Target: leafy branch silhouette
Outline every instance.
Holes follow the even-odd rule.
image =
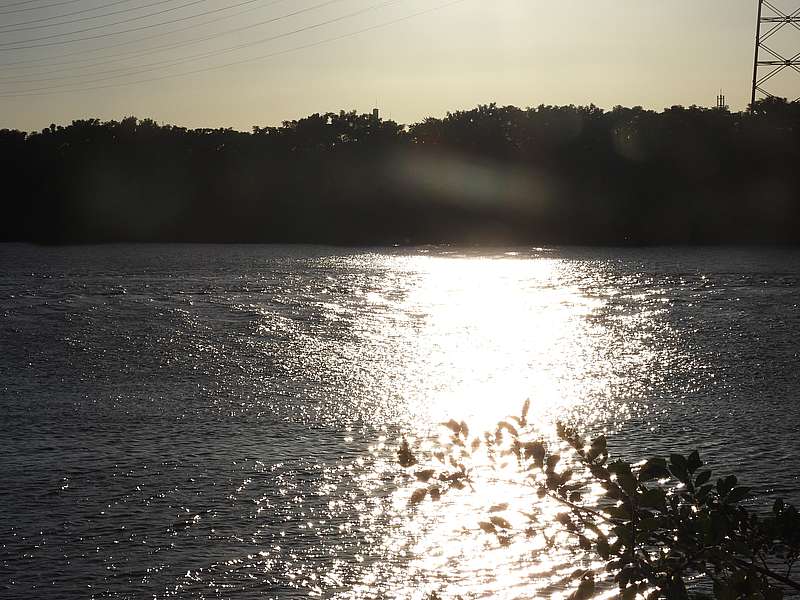
[[[442,424],[448,437],[443,447],[431,453],[437,468],[424,468],[405,438],[398,449],[399,465],[412,471],[418,485],[409,499],[411,506],[427,500],[436,501],[453,490],[474,489],[473,470],[469,458],[483,449],[493,469],[501,472],[514,464],[518,477],[508,480],[527,487],[539,499],[550,498],[564,509],[550,517],[585,552],[594,552],[604,567],[600,569],[577,569],[566,581],[574,587],[569,600],[584,600],[595,595],[599,579],[612,579],[622,600],[666,598],[678,600],[704,596],[696,591],[703,581],[718,600],[780,600],[787,593],[800,593],[800,583],[791,578],[793,566],[800,558],[800,517],[795,507],[778,499],[766,515],[741,504],[751,496],[751,489],[740,484],[733,474],[712,482],[712,471],[704,466],[697,450],[687,456],[675,453],[666,458],[655,457],[633,464],[620,460],[610,461],[606,436],[585,440],[574,427],[558,422],[555,439],[548,442],[528,419],[530,404],[527,400],[519,414],[498,422],[494,430],[471,436],[467,423],[451,420]],[[521,512],[529,526],[516,528],[503,514],[510,506],[506,502],[490,507],[477,526],[504,547],[518,536],[533,537],[539,534],[535,526],[546,516],[539,512]],[[547,548],[555,545],[555,537],[544,534]],[[599,497],[587,498],[589,489],[601,489]]]

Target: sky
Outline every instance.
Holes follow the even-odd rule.
[[[377,105],[383,116],[405,124],[490,102],[524,107],[545,104],[590,104],[606,108],[638,105],[659,110],[675,104],[711,106],[722,89],[732,109],[741,109],[749,102],[757,5],[756,0],[277,0],[0,0],[0,127],[32,131],[82,118],[118,119],[130,115],[188,127],[231,127],[242,131],[320,112],[354,109],[366,113]],[[771,41],[782,52],[792,55],[800,50],[800,31],[788,28]],[[800,95],[800,75],[787,75],[774,83],[782,95]],[[800,7],[800,0],[773,0],[789,13]]]

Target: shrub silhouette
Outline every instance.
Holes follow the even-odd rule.
[[[442,495],[474,484],[468,457],[479,450],[485,451],[494,469],[511,459],[533,497],[553,499],[564,509],[554,519],[582,551],[592,552],[604,562],[604,570],[577,570],[570,579],[578,582],[569,598],[576,600],[592,597],[603,573],[610,573],[622,599],[647,598],[689,599],[689,588],[705,579],[718,600],[759,599],[781,599],[785,591],[800,592],[800,583],[790,578],[793,565],[800,559],[800,516],[795,508],[777,499],[768,515],[741,505],[751,492],[732,475],[712,480],[712,472],[704,466],[696,450],[687,456],[672,454],[667,458],[651,458],[635,465],[621,460],[610,461],[606,438],[601,435],[588,442],[566,424],[557,425],[557,438],[548,444],[527,420],[528,401],[519,415],[498,422],[495,430],[471,438],[467,424],[453,420],[442,425],[448,430],[449,442],[433,456],[440,468],[423,468],[405,439],[397,453],[402,467],[416,469],[414,476],[419,483],[409,502],[437,501]],[[509,509],[506,503],[491,507],[478,523],[479,528],[505,546],[518,536],[531,537],[538,534],[532,527],[516,528],[501,513]],[[596,483],[603,491],[597,501],[585,500],[585,492]],[[542,515],[522,513],[532,526]]]

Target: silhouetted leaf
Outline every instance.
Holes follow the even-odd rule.
[[[629,463],[618,460],[608,466],[609,471],[610,471],[616,475],[618,485],[629,495],[633,494],[636,490],[637,482],[631,471],[631,467]]]
[[[610,477],[610,473],[607,468],[597,465],[590,465],[590,470],[593,475],[597,478],[601,480],[606,480]]]
[[[535,466],[543,469],[545,453],[545,448],[543,442],[536,442],[527,442],[523,447],[526,457],[532,459]]]
[[[699,500],[704,501],[708,495],[710,491],[714,488],[714,484],[706,484],[701,487],[696,491],[695,495]]]
[[[512,529],[511,523],[502,517],[496,515],[490,516],[490,522],[496,526],[505,529]]]
[[[456,470],[442,474],[440,474],[439,479],[442,481],[454,481],[462,479],[466,477],[465,471],[460,470]]]
[[[563,525],[568,526],[573,526],[573,521],[568,513],[560,513],[556,515],[555,520]]]
[[[663,508],[666,494],[664,490],[656,488],[654,489],[649,489],[641,494],[641,504],[646,507],[662,509]]]
[[[671,600],[688,600],[689,596],[683,580],[679,576],[674,576],[668,581],[665,591],[665,597]]]
[[[422,501],[425,497],[427,493],[427,488],[417,488],[412,494],[409,500],[409,504],[417,504]]]
[[[492,506],[489,510],[489,512],[500,512],[504,511],[508,509],[509,505],[508,503],[503,503],[496,505]]]
[[[747,487],[740,486],[732,489],[729,494],[725,498],[725,502],[730,503],[736,503],[746,498],[750,494],[751,488]]]
[[[605,436],[601,435],[593,440],[592,441],[586,457],[589,462],[594,462],[600,455],[607,455],[607,441]]]
[[[608,508],[607,511],[609,515],[613,518],[624,520],[628,520],[632,517],[629,509],[625,504],[621,504],[621,505]]]
[[[638,528],[645,532],[649,532],[658,528],[659,522],[656,518],[650,517],[639,520]]]
[[[451,418],[448,422],[441,423],[442,426],[448,428],[456,434],[459,434],[461,430],[461,426],[458,422]]]
[[[547,474],[546,483],[547,488],[552,491],[556,491],[562,484],[562,480],[561,475],[553,471],[549,471]]]
[[[710,516],[711,536],[712,543],[717,543],[723,539],[728,534],[729,528],[729,523],[725,515],[718,511],[712,511]]]
[[[737,594],[731,590],[730,586],[724,581],[716,579],[713,584],[714,597],[718,600],[736,600]]]
[[[702,486],[710,480],[712,472],[709,470],[704,470],[698,474],[695,480],[695,486]]]
[[[554,454],[547,457],[546,466],[546,471],[550,472],[554,471],[555,467],[560,459],[560,455]]]
[[[428,488],[428,493],[432,501],[439,501],[441,496],[441,491],[439,487],[437,486],[430,486],[432,487]]]
[[[644,482],[656,479],[665,478],[669,476],[669,472],[667,469],[667,465],[665,460],[661,458],[651,458],[640,468],[638,476],[639,481]]]
[[[610,499],[616,500],[620,500],[624,497],[624,493],[620,487],[614,482],[609,480],[607,481],[602,481],[601,485],[605,488],[606,492],[606,497]]]
[[[416,473],[416,478],[422,482],[426,482],[435,474],[435,470],[431,469],[426,469],[428,470],[423,470]]]
[[[608,470],[618,476],[621,474],[631,474],[631,467],[630,463],[620,460],[616,460],[608,465]]]
[[[471,451],[473,452],[477,451],[481,444],[481,440],[478,437],[474,438],[471,444]]]
[[[593,447],[598,447],[604,450],[607,449],[607,439],[605,435],[601,434],[601,435],[597,437],[592,440],[590,446]]]
[[[578,587],[573,593],[569,595],[568,600],[588,600],[594,596],[595,592],[595,584],[593,575],[590,573],[583,578]]]
[[[411,450],[407,441],[405,438],[403,438],[399,449],[397,454],[399,463],[402,467],[406,468],[412,466],[417,463],[417,461]]]
[[[638,593],[638,588],[634,586],[630,586],[622,590],[619,596],[620,600],[635,600]]]
[[[735,487],[738,481],[735,476],[732,475],[724,478],[718,479],[717,484],[717,490],[720,496],[724,496]]]
[[[610,549],[608,541],[605,539],[599,539],[596,544],[598,553],[604,560],[608,560],[610,556]]]
[[[497,426],[497,431],[504,429],[511,433],[515,438],[519,435],[517,429],[512,425],[506,421],[500,421]]]
[[[686,458],[679,454],[670,454],[669,468],[670,472],[680,481],[684,483],[689,483],[689,477],[688,462]]]
[[[494,533],[496,532],[496,528],[495,527],[492,523],[488,522],[481,522],[480,521],[479,526],[484,532],[490,533]]]
[[[690,473],[694,474],[703,464],[696,449],[689,455],[687,463],[687,467]]]

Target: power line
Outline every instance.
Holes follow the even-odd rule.
[[[203,59],[266,43],[322,27],[373,11],[404,0],[387,0],[355,11],[314,24],[302,27],[298,29],[257,40],[225,48],[203,52],[177,59],[168,59],[134,67],[138,69],[134,71],[127,69],[113,69],[93,75],[99,75],[106,73],[120,73],[82,82],[84,84],[98,83],[112,79],[131,76],[149,72],[161,67],[170,67],[185,63]],[[74,82],[60,85],[36,88],[30,91],[38,91],[44,89],[54,89],[75,85]],[[35,83],[36,80],[28,81],[8,82],[11,83]],[[329,0],[319,6],[332,3],[339,0]],[[49,80],[46,77],[43,81]]]
[[[136,39],[124,41],[99,47],[59,53],[61,57],[74,56],[96,52],[101,52],[110,49],[142,42],[148,40],[171,35],[231,18],[280,3],[288,0],[273,0],[265,5],[248,8],[229,15],[220,16],[202,23],[196,23],[168,31],[151,34]],[[1,68],[10,68],[14,69],[27,68],[23,66],[45,62],[38,67],[56,66],[96,60],[92,58],[76,59],[58,62],[48,62],[52,57],[46,56],[44,57],[0,63]],[[129,54],[128,52],[117,55]]]
[[[272,41],[314,29],[355,16],[401,0],[388,0],[388,1],[319,23],[245,44],[197,54],[186,57],[167,59],[135,67],[149,67],[169,63],[180,64],[196,58],[229,52],[243,48]],[[344,0],[326,0],[325,2],[273,18],[213,34],[205,37],[169,45],[164,45],[138,53],[128,58],[133,58],[159,52],[165,49],[172,49],[205,41],[218,37],[273,23],[343,1]],[[70,75],[30,80],[15,80],[6,82],[6,84],[29,83],[35,83],[45,81],[54,81],[79,77],[97,75],[108,73],[117,73],[124,69],[112,69],[105,71],[80,75]],[[110,63],[121,62],[118,60],[104,61]],[[132,74],[143,72],[153,69],[145,69]],[[102,62],[88,67],[104,64]]]
[[[275,57],[335,42],[396,24],[458,4],[465,2],[467,0],[451,0],[451,1],[401,17],[393,19],[354,31],[295,47],[255,57],[243,59],[220,65],[211,66],[175,74],[161,76],[128,82],[111,84],[91,87],[57,91],[56,93],[78,93],[160,81],[212,71]],[[44,92],[24,92],[4,94],[0,93],[1,98],[13,98],[51,95],[53,92],[42,91]]]
[[[40,23],[64,17],[96,11],[106,7],[127,3],[134,0],[117,0],[101,7],[91,8],[55,16],[45,17],[38,19],[6,25],[0,25],[0,29],[6,29],[0,33],[4,34],[69,24],[77,22],[111,16],[143,9],[155,5],[167,3],[174,0],[160,0],[156,2],[118,11],[114,11],[109,13],[60,22],[13,29],[7,29],[8,28],[35,23]]]
[[[0,51],[10,51],[66,44],[102,38],[164,25],[175,22],[179,22],[215,13],[260,1],[261,0],[246,0],[237,4],[171,20],[137,27],[125,30],[92,36],[88,36],[72,40],[68,40],[23,46],[17,46],[4,48],[0,47]],[[170,12],[201,3],[209,0],[192,0],[176,7],[154,12],[147,15],[125,19],[117,22],[101,25],[66,33],[56,34],[24,40],[23,43],[43,40],[86,32],[137,20]],[[18,41],[1,43],[0,45],[6,45],[20,43]]]
[[[83,0],[64,0],[64,1],[32,7],[7,11],[0,11],[0,14],[8,14],[40,10],[51,7],[72,4]],[[29,4],[37,0],[24,0],[26,1],[12,3],[0,6],[0,8]]]
[[[326,1],[306,8],[258,22],[216,33],[206,36],[172,44],[157,46],[144,51],[134,53],[128,52],[129,58],[134,58],[163,51],[194,44],[234,33],[277,22],[330,5],[344,1],[345,0],[326,0]],[[41,78],[37,80],[14,80],[18,75],[10,78],[0,77],[0,79],[13,79],[9,83],[28,83],[68,79],[74,77],[80,77],[81,75],[70,75],[47,78]],[[77,68],[88,68],[121,62],[120,60],[109,60]],[[288,34],[282,34],[262,41],[269,41],[283,37]],[[341,19],[334,19],[325,23],[326,24]],[[103,74],[104,72],[94,73],[94,75]],[[118,69],[105,72],[117,72]],[[306,30],[302,28],[295,33]],[[363,11],[357,11],[354,15]]]

